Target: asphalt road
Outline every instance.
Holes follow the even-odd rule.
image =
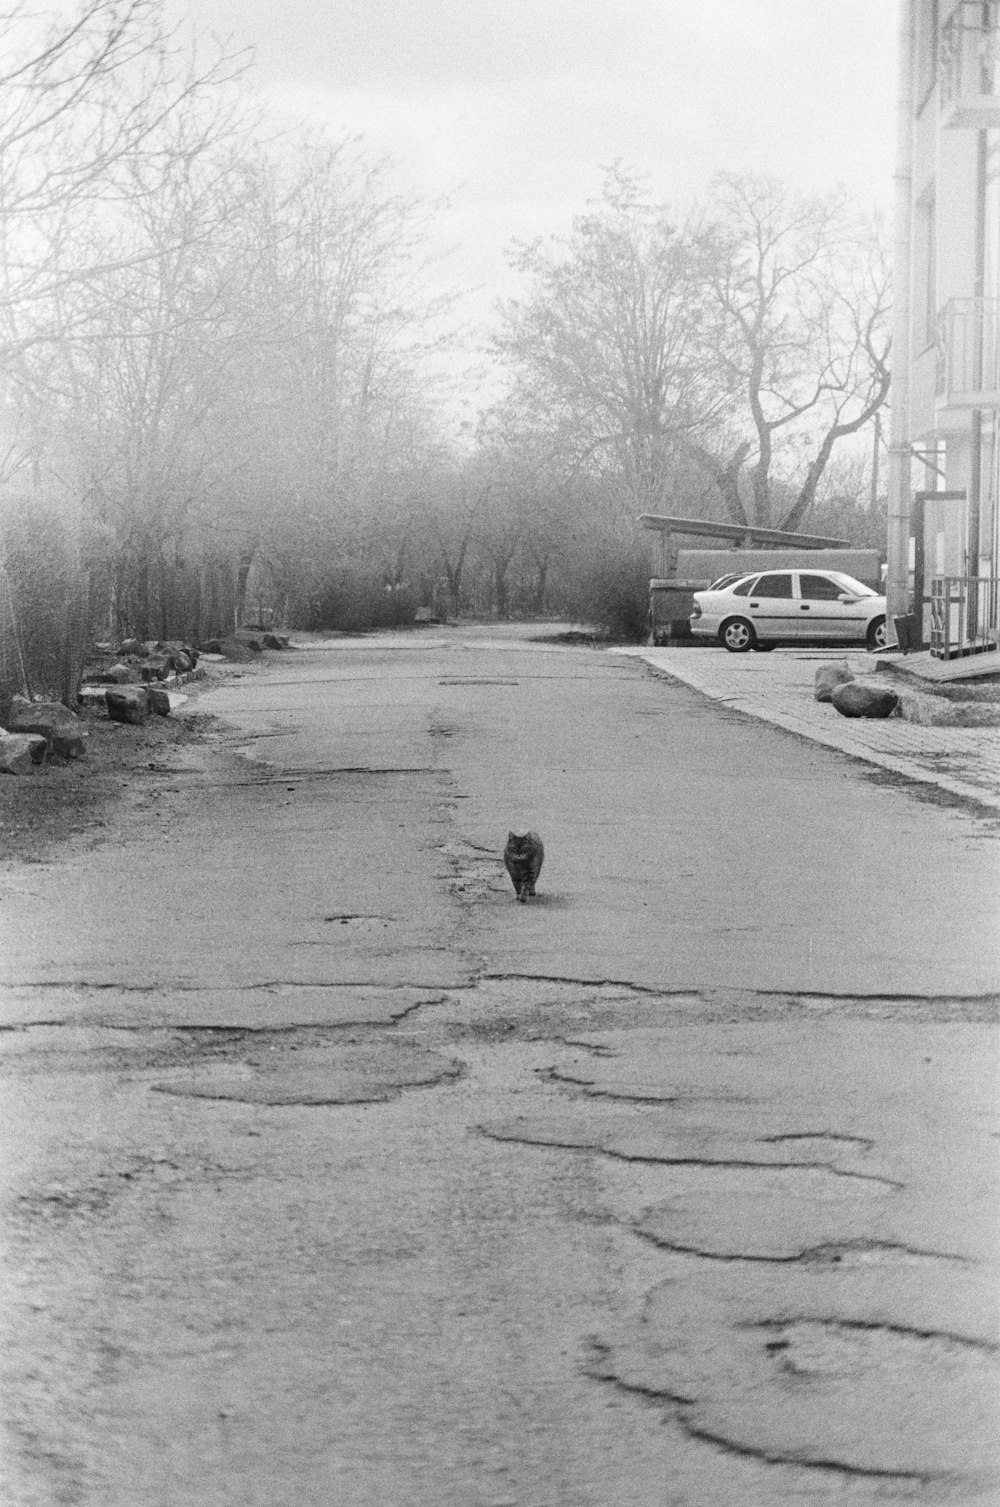
[[[0,1211],[3,1232],[0,1497],[5,1506],[164,1507],[633,1507],[1000,1502],[1000,1285],[998,1267],[998,833],[996,825],[655,678],[633,659],[530,642],[525,632],[434,631],[292,651],[198,696],[188,707],[224,719],[214,739],[149,774],[99,848],[79,839],[43,863],[0,873]],[[529,825],[547,844],[537,901],[518,906],[499,859],[508,828]]]

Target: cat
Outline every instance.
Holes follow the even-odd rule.
[[[504,862],[515,889],[517,901],[524,903],[536,893],[535,886],[544,859],[544,847],[540,836],[534,831],[519,833],[510,831],[504,851]]]

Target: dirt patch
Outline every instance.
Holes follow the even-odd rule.
[[[23,776],[0,776],[0,858],[39,862],[52,846],[88,830],[97,835],[110,821],[113,809],[139,781],[170,777],[181,766],[183,749],[210,740],[216,728],[215,719],[192,711],[178,718],[151,717],[143,727],[114,723],[99,713],[83,713],[81,720],[88,734],[86,755],[80,759],[50,762]]]
[[[945,700],[1000,704],[1000,683],[993,681],[989,683],[978,683],[944,684],[932,682],[921,682],[919,688],[926,693]]]
[[[599,647],[604,648],[615,642],[610,636],[596,631],[574,630],[550,633],[531,636],[527,641],[535,643],[552,643],[572,646]]]

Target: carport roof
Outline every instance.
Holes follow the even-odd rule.
[[[850,548],[850,540],[811,535],[754,526],[662,515],[642,514],[638,521],[642,527],[664,533],[677,533],[724,539],[746,546],[761,545],[807,549]]]

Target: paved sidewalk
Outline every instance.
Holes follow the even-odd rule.
[[[843,650],[779,650],[766,654],[733,655],[713,648],[640,648],[615,651],[644,659],[652,668],[738,710],[902,776],[931,785],[1000,812],[1000,727],[926,727],[895,718],[884,720],[844,719],[832,705],[814,701],[814,672],[823,661],[846,659],[858,677],[874,673],[874,661],[865,654],[845,654]]]

